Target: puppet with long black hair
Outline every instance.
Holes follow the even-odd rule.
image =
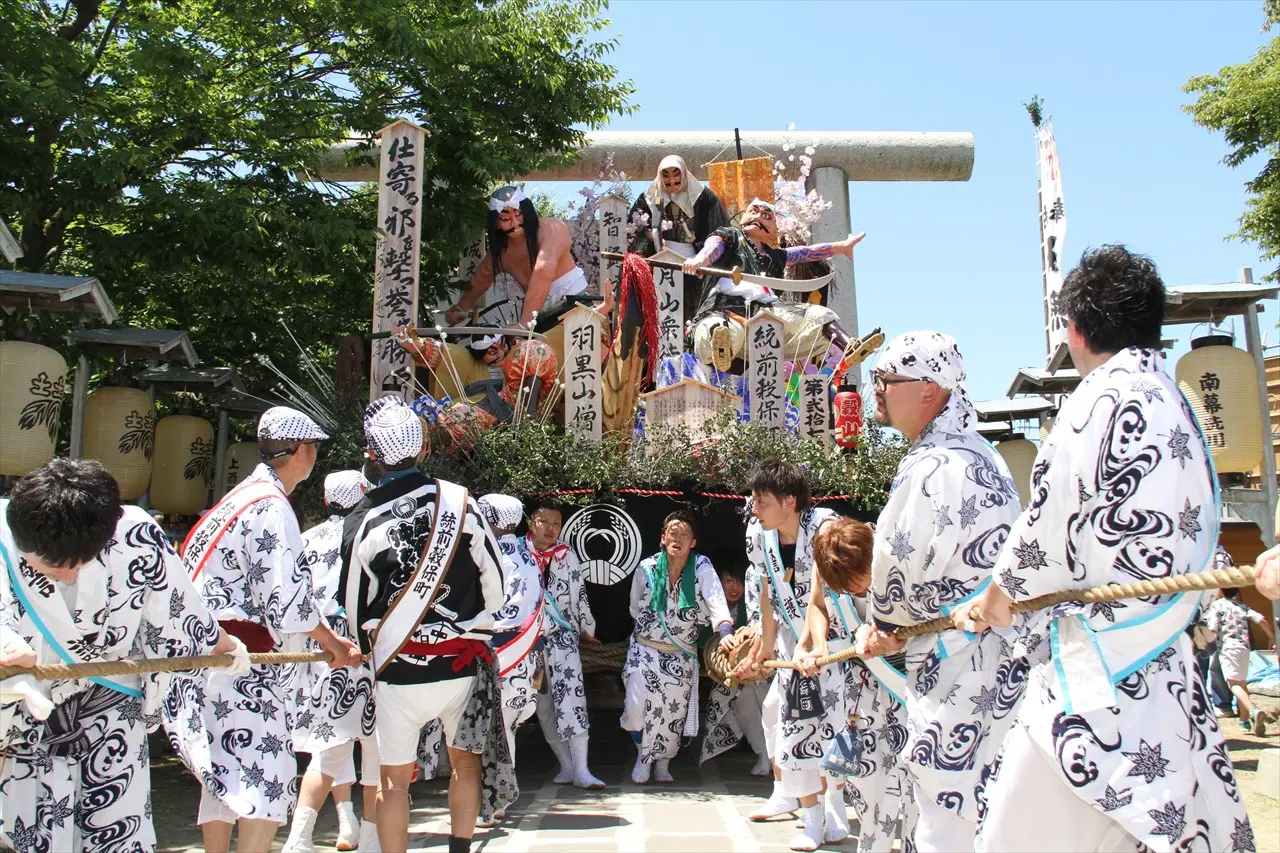
[[[506,186],[495,191],[489,198],[488,229],[488,251],[473,275],[469,289],[446,314],[446,321],[453,326],[462,322],[501,272],[514,277],[526,294],[517,326],[528,327],[535,311],[542,312],[569,296],[586,292],[588,281],[571,254],[571,237],[567,224],[557,219],[540,220],[532,203],[518,186]]]

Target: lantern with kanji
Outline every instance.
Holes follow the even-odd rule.
[[[82,457],[100,461],[117,481],[121,500],[126,503],[137,500],[146,490],[151,479],[155,423],[154,404],[146,392],[137,388],[118,386],[102,386],[88,395],[85,406]]]
[[[258,444],[250,441],[241,441],[228,446],[221,476],[221,480],[223,492],[229,491],[251,474],[255,470],[260,458]]]
[[[30,341],[0,341],[0,474],[18,476],[25,475],[52,459],[60,420],[61,404],[66,391],[66,363],[56,350]]]
[[[1247,352],[1233,346],[1231,337],[1224,335],[1209,335],[1191,341],[1191,351],[1178,360],[1175,376],[1200,426],[1216,467],[1220,473],[1240,473],[1252,471],[1262,463],[1264,426],[1261,411],[1257,370],[1253,359]]]
[[[863,400],[854,385],[842,385],[835,396],[835,443],[842,448],[855,448],[863,426]]]
[[[208,420],[188,415],[173,415],[162,419],[156,424],[155,439],[155,462],[151,485],[150,502],[155,509],[171,515],[197,515],[207,506],[209,484],[213,474],[214,427]]]

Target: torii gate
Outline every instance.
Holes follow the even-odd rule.
[[[787,140],[802,150],[811,145],[816,149],[808,185],[833,205],[812,225],[813,242],[841,240],[851,232],[849,181],[968,181],[973,170],[974,142],[971,132],[739,131],[743,144],[777,159],[785,159],[782,144]],[[566,167],[529,173],[520,179],[531,181],[594,181],[603,170],[606,158],[613,155],[613,167],[645,183],[655,175],[662,156],[679,153],[697,171],[735,143],[733,130],[727,131],[598,131],[588,133],[578,161]],[[851,259],[839,255],[832,259],[835,286],[829,303],[850,335],[858,335],[855,274]],[[316,162],[317,173],[332,181],[378,181],[377,165],[352,167],[347,164],[347,152],[368,142],[357,140],[329,147]]]

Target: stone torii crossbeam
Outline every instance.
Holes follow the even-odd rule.
[[[973,170],[974,142],[971,132],[740,131],[744,156],[766,155],[785,160],[782,145],[788,140],[800,150],[812,145],[816,151],[807,185],[833,204],[812,226],[812,242],[828,242],[842,239],[851,232],[849,181],[968,181]],[[529,173],[520,179],[530,181],[594,181],[603,170],[607,156],[612,155],[614,168],[645,184],[656,174],[660,158],[672,153],[682,155],[691,168],[705,176],[705,164],[733,149],[735,134],[731,131],[600,131],[588,133],[578,161],[566,167]],[[332,181],[361,182],[377,180],[377,144],[355,139],[326,149],[315,165],[319,176]],[[847,331],[855,337],[858,332],[855,274],[851,259],[839,255],[831,260],[836,275],[830,305]],[[372,155],[362,166],[349,165],[349,154],[358,147]]]

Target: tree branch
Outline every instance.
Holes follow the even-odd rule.
[[[120,0],[117,5],[105,29],[89,65],[84,74],[84,78],[88,79],[94,72],[121,17],[127,8],[129,0]]]
[[[60,27],[57,35],[67,41],[74,41],[87,30],[100,11],[100,0],[72,0],[71,4],[76,10],[76,18],[71,24]]]

